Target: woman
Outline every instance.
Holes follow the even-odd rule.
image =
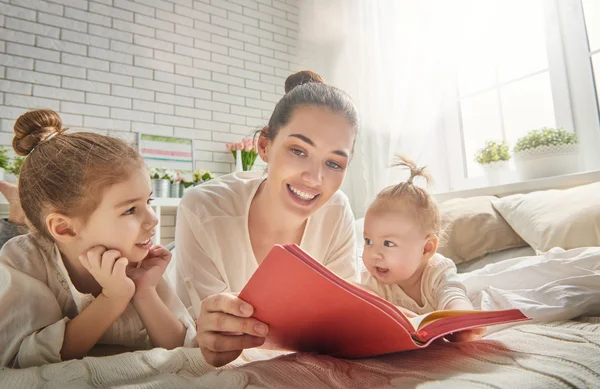
[[[197,318],[199,345],[206,360],[214,366],[221,366],[237,358],[244,348],[260,346],[269,330],[266,325],[252,318],[253,307],[236,297],[273,245],[295,243],[342,278],[354,281],[356,272],[354,265],[355,248],[354,219],[347,197],[339,190],[352,155],[358,124],[356,108],[348,95],[333,87],[300,77],[297,86],[287,93],[276,106],[268,124],[258,135],[258,153],[268,165],[268,174],[245,172],[224,176],[206,183],[185,194],[178,210],[176,232],[177,251],[176,270],[177,292],[186,306],[192,307]]]

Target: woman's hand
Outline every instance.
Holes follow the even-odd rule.
[[[210,364],[216,367],[223,366],[236,359],[244,349],[256,347],[262,345],[268,332],[267,325],[251,317],[253,313],[253,307],[233,294],[229,293],[222,293],[207,297],[202,303],[201,310],[197,320],[197,340],[205,360]]]
[[[96,246],[87,251],[79,257],[81,263],[90,273],[102,288],[102,294],[108,298],[115,301],[130,301],[135,293],[135,284],[126,274],[126,268],[129,262],[127,258],[121,256],[121,253],[117,250],[108,250],[102,246]]]
[[[156,290],[157,285],[161,282],[164,273],[172,257],[171,253],[164,247],[160,245],[154,245],[149,251],[146,257],[140,262],[138,267],[129,268],[126,275],[134,281],[136,288],[134,299],[138,295]]]

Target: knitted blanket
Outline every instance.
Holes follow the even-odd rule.
[[[212,368],[205,363],[198,349],[182,348],[170,351],[159,349],[129,353],[108,357],[92,357],[22,370],[2,369],[0,373],[0,388],[124,388],[349,388],[408,388],[412,387],[429,388],[563,388],[600,387],[600,317],[543,324],[523,324],[491,334],[480,341],[469,343],[437,343],[427,349],[358,360],[344,360],[313,354],[284,354],[260,350],[249,350],[229,366],[219,369]]]

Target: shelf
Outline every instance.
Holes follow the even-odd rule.
[[[154,199],[151,203],[152,206],[157,207],[174,207],[176,208],[179,204],[181,200],[181,198],[154,198]]]
[[[457,198],[462,198],[478,196],[496,196],[501,197],[518,193],[525,193],[542,190],[555,189],[565,189],[571,187],[578,186],[600,181],[600,171],[588,171],[584,172],[558,176],[547,177],[526,181],[509,183],[502,185],[491,186],[451,192],[434,194],[433,197],[439,202]]]

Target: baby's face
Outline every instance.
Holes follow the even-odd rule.
[[[427,235],[415,218],[414,212],[399,210],[369,210],[365,216],[363,261],[368,271],[382,283],[389,284],[401,284],[410,279],[419,272],[426,261],[424,251]]]

